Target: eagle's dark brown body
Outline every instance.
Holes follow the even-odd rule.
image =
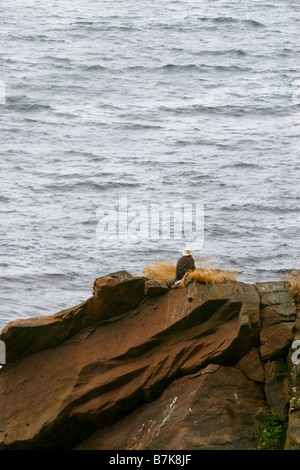
[[[185,255],[180,258],[177,262],[176,269],[176,281],[177,281],[181,280],[187,271],[193,270],[195,269],[195,265],[193,257],[190,255]]]

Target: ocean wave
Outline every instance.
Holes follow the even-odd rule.
[[[54,109],[51,105],[47,104],[37,103],[33,103],[20,100],[21,99],[15,96],[13,97],[8,97],[6,101],[6,107],[9,109],[16,109],[25,113],[44,111],[54,111]],[[22,94],[22,98],[28,98],[23,95]]]
[[[93,21],[89,21],[80,19],[78,20],[69,24],[72,26],[74,25],[79,26],[91,26],[98,25],[98,22]]]
[[[251,19],[243,19],[239,18],[229,17],[222,16],[222,17],[213,18],[212,21],[215,23],[240,23],[248,25],[255,27],[258,27],[261,28],[266,26],[262,23],[258,21]]]
[[[175,141],[173,145],[183,147],[188,146],[199,146],[210,147],[214,147],[222,149],[229,149],[234,148],[234,146],[232,142],[227,143],[214,140],[200,139],[194,138],[196,139],[180,139]],[[226,169],[227,164],[221,167]],[[228,165],[229,167],[232,165]]]
[[[249,53],[242,49],[222,49],[218,50],[201,50],[194,52],[193,51],[193,55],[198,56],[204,56],[213,57],[215,56],[220,57],[224,57],[224,55],[228,55],[232,56],[233,55],[239,57],[245,57],[249,55]]]
[[[291,111],[285,106],[281,106],[275,105],[271,106],[257,105],[244,105],[242,104],[238,105],[220,104],[216,106],[203,105],[199,104],[187,104],[186,106],[173,104],[173,106],[162,105],[158,109],[163,112],[172,113],[180,115],[184,114],[188,115],[199,114],[222,115],[229,115],[235,117],[239,117],[248,115],[255,116],[270,116],[270,114],[275,115],[282,115],[282,116],[291,114]]]
[[[118,123],[118,127],[122,129],[135,130],[142,130],[140,131],[147,130],[158,130],[162,129],[162,126],[153,124],[143,123],[133,123],[127,122],[129,123]]]
[[[169,106],[163,105],[159,108],[161,112],[173,113],[178,115],[187,114],[191,115],[192,114],[201,114],[222,115],[241,116],[247,113],[247,111],[244,107],[238,106],[232,106],[228,105],[222,106],[208,106],[197,104],[191,104],[193,105],[179,106]]]
[[[10,284],[19,283],[23,285],[27,285],[31,286],[34,281],[39,283],[44,282],[50,283],[63,280],[68,281],[72,281],[80,278],[79,274],[75,272],[71,274],[62,273],[56,272],[51,273],[40,273],[28,275],[12,275],[0,276],[0,281],[1,285],[6,283]]]
[[[34,42],[37,41],[42,41],[46,42],[50,39],[49,37],[45,35],[35,34],[26,35],[10,33],[7,36],[8,39],[19,41],[19,40],[24,41]]]
[[[99,64],[93,64],[91,65],[85,65],[81,66],[82,69],[86,71],[95,71],[100,70],[107,71],[111,71],[113,70],[109,67],[104,66]]]
[[[42,60],[46,60],[61,62],[65,63],[65,62],[70,64],[73,63],[73,59],[71,59],[68,57],[60,57],[53,55],[45,55],[41,57]]]
[[[262,165],[254,163],[248,162],[236,162],[238,163],[226,164],[221,166],[221,168],[236,168],[253,169],[264,169],[264,167]]]
[[[76,182],[74,181],[57,183],[53,183],[47,184],[40,186],[36,186],[32,185],[28,186],[33,192],[57,191],[61,192],[85,190],[98,191],[104,191],[116,189],[121,188],[134,188],[141,187],[143,183],[136,181],[137,182],[123,181],[114,181],[109,182],[106,180],[102,183],[100,182],[98,183],[90,181],[80,181]]]
[[[239,213],[243,211],[259,214],[260,212],[267,213],[271,213],[275,215],[277,214],[296,213],[300,212],[300,207],[290,206],[285,207],[276,205],[277,204],[268,205],[252,203],[247,203],[245,204],[233,204],[223,207],[221,211],[227,211],[231,212],[231,211]]]
[[[137,64],[120,67],[105,66],[100,64],[84,65],[80,66],[81,70],[89,72],[94,71],[104,71],[112,74],[121,73],[123,74],[141,71],[141,72],[152,73],[161,71],[164,72],[193,72],[191,71],[199,72],[208,70],[209,71],[214,70],[224,72],[253,72],[252,67],[243,65],[226,64],[226,65],[221,64],[193,63],[170,63],[172,62],[154,66],[152,65],[141,65]],[[249,55],[244,51],[238,51],[230,50],[225,52],[232,54],[243,55]],[[209,54],[204,51],[203,55],[201,52],[195,53],[199,56]],[[223,51],[214,53],[216,55],[224,55]]]

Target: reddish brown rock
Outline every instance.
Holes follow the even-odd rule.
[[[94,294],[90,301],[87,311],[84,317],[83,325],[89,324],[101,320],[101,321],[123,313],[137,307],[143,298],[146,278],[142,277],[134,277],[126,271],[120,271],[118,272],[109,274],[95,280],[94,285]]]
[[[6,343],[6,357],[7,363],[13,362],[23,357],[37,352],[44,349],[55,347],[80,330],[82,322],[82,318],[86,307],[87,302],[71,308],[64,310],[52,316],[43,316],[11,321],[1,332],[0,339]]]
[[[281,322],[270,326],[261,330],[260,339],[261,344],[260,349],[261,357],[263,361],[267,361],[275,358],[281,355],[286,354],[290,347],[293,339],[293,332],[291,328],[283,322]]]
[[[246,450],[253,449],[253,434],[257,427],[256,414],[259,410],[264,408],[264,398],[260,387],[245,377],[241,372],[232,367],[226,367],[211,365],[197,373],[176,380],[164,391],[162,395],[151,403],[144,405],[115,424],[96,432],[75,448],[79,450],[155,450],[159,449],[170,450],[184,450],[188,449],[201,450]]]
[[[273,308],[274,307],[267,306],[269,307],[262,308],[261,311],[261,323],[262,329],[266,328],[273,325],[280,323],[282,319],[278,314]]]
[[[167,285],[164,281],[154,280],[147,280],[145,283],[145,295],[149,296],[154,297],[158,295],[166,293],[169,289]]]
[[[119,271],[94,280],[94,295],[86,301],[79,305],[62,311],[52,316],[43,316],[12,321],[1,332],[0,339],[6,343],[7,361],[9,363],[26,356],[47,348],[53,348],[72,336],[86,326],[107,320],[115,316],[119,316],[132,309],[138,306],[144,296],[145,277],[134,277],[126,271]]]
[[[289,366],[286,360],[285,361],[281,356],[280,359],[270,360],[265,365],[265,393],[267,401],[273,412],[277,414],[279,418],[283,421],[287,418],[290,396],[290,388],[289,384],[290,380],[289,371]]]
[[[261,304],[261,317],[260,350],[262,361],[268,361],[282,355],[286,354],[291,345],[293,338],[293,324],[291,320],[295,320],[296,308],[286,282],[268,282],[264,283],[256,283],[255,285],[259,292]]]
[[[259,383],[264,383],[264,369],[260,357],[258,349],[259,348],[253,347],[247,354],[242,357],[235,367],[239,369],[249,379]]]
[[[259,300],[255,288],[241,283],[230,283],[207,286],[194,283],[185,288],[169,290],[166,294],[143,301],[138,307],[113,318],[109,317],[109,296],[106,292],[114,293],[116,288],[127,298],[127,285],[123,291],[119,281],[110,277],[95,284],[94,300],[95,312],[78,310],[82,313],[81,325],[90,324],[92,317],[96,320],[94,324],[83,328],[56,346],[41,350],[7,365],[0,373],[0,396],[3,411],[0,422],[0,448],[25,448],[70,447],[97,428],[109,425],[145,402],[155,400],[172,381],[186,374],[193,374],[213,362],[226,365],[235,363],[251,349],[253,343],[258,341]],[[117,313],[117,300],[112,296],[112,312]],[[6,349],[15,344],[11,328],[11,337]],[[105,321],[98,323],[104,307]],[[132,282],[131,277],[123,283]],[[101,298],[101,308],[97,300]],[[72,311],[68,312],[72,319]],[[125,304],[132,307],[133,303]]]
[[[295,321],[296,315],[296,306],[294,301],[293,296],[288,287],[288,283],[285,281],[271,281],[267,282],[259,282],[255,284],[260,296],[261,304],[262,308],[269,306],[272,306],[273,310],[285,321]]]
[[[6,327],[0,337],[6,344],[8,363],[0,371],[0,449],[58,449],[85,448],[166,449],[178,448],[187,449],[250,449],[254,446],[251,437],[257,425],[257,417],[265,405],[262,388],[263,378],[259,350],[263,358],[286,350],[289,340],[287,336],[284,343],[279,333],[275,342],[271,342],[275,329],[285,327],[285,323],[266,310],[260,319],[260,297],[256,286],[235,282],[207,285],[192,283],[183,288],[175,288],[149,295],[147,280],[122,271],[95,280],[93,296],[78,306],[51,316],[13,322]]]

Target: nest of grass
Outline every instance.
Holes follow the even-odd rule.
[[[180,282],[180,285],[183,286],[185,285],[185,279],[187,278],[199,283],[206,284],[213,284],[222,282],[227,281],[236,281],[236,274],[234,271],[220,270],[212,268],[198,268],[193,271],[189,272],[184,276]]]
[[[237,281],[237,273],[230,269],[219,269],[203,260],[197,261],[195,257],[195,263],[200,264],[196,269],[185,274],[185,276],[180,280],[179,286],[184,287],[186,281],[191,280],[199,283],[206,284],[218,283],[226,281]],[[143,275],[149,279],[154,280],[160,280],[166,282],[176,278],[176,265],[172,260],[168,259],[169,260],[162,261],[158,260],[143,268]]]

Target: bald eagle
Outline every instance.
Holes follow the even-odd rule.
[[[179,282],[183,277],[187,271],[190,271],[195,270],[195,265],[194,260],[191,254],[191,250],[185,249],[182,253],[182,257],[177,261],[176,270],[176,277],[175,282]]]

